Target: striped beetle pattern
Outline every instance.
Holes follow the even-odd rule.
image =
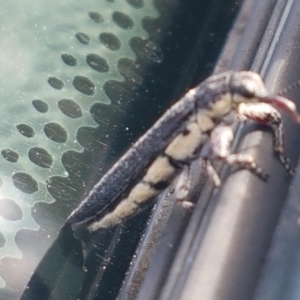
[[[230,71],[221,74],[212,76],[188,92],[163,115],[102,178],[94,187],[80,205],[69,216],[67,223],[86,223],[90,231],[113,226],[122,222],[137,213],[177,178],[175,189],[177,199],[182,202],[185,207],[193,205],[185,199],[189,191],[190,175],[190,166],[193,161],[200,159],[205,167],[206,172],[216,187],[220,186],[221,181],[211,162],[214,159],[218,159],[229,165],[237,165],[242,168],[248,169],[263,180],[267,180],[268,176],[257,164],[250,155],[240,153],[236,154],[231,154],[231,146],[234,135],[232,129],[232,124],[237,120],[250,120],[270,126],[274,131],[274,150],[285,168],[292,175],[294,171],[288,159],[284,154],[282,120],[278,109],[287,112],[296,122],[300,121],[294,102],[280,96],[269,93],[259,75],[249,71],[236,72]]]

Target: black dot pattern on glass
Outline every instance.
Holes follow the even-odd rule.
[[[74,119],[82,117],[82,111],[79,105],[74,101],[70,99],[61,99],[58,103],[59,109],[67,116]]]
[[[50,168],[53,162],[52,156],[50,155],[48,151],[42,148],[36,147],[34,147],[30,149],[28,155],[30,160],[34,163],[40,167],[45,168]]]
[[[55,142],[60,143],[64,143],[66,142],[68,137],[67,132],[62,126],[56,123],[49,123],[44,126],[44,131],[47,137]]]
[[[35,132],[34,132],[33,128],[26,124],[19,124],[15,126],[17,127],[17,129],[22,135],[26,137],[31,138],[35,136]]]
[[[122,28],[128,30],[128,29],[132,29],[134,25],[134,23],[130,17],[125,14],[121,12],[115,12],[112,14],[112,18],[117,25]]]
[[[12,176],[13,183],[17,189],[18,189],[27,194],[32,194],[38,191],[38,184],[36,180],[33,177],[26,173],[20,172],[16,173]]]
[[[64,63],[67,65],[72,67],[77,65],[77,61],[75,57],[69,54],[62,54],[61,57]]]
[[[76,76],[73,80],[73,85],[75,89],[82,93],[86,95],[91,96],[93,95],[95,90],[95,86],[93,82],[89,79],[83,76]]]
[[[62,81],[55,77],[49,77],[48,79],[48,83],[51,84],[49,85],[55,89],[60,90],[64,87],[64,83]]]
[[[118,64],[117,67],[119,72],[125,77],[127,81],[135,82],[141,84],[143,83],[143,77],[139,68],[139,64],[138,66],[133,60],[125,58],[122,58],[118,60]]]
[[[163,59],[163,53],[160,47],[159,47],[154,43],[148,40],[143,39],[139,37],[133,37],[129,42],[130,47],[132,50],[137,56],[149,61],[156,63],[161,63]]]
[[[49,107],[47,103],[39,99],[36,99],[32,101],[32,104],[36,110],[42,113],[46,113],[49,109]]]
[[[88,45],[90,43],[90,39],[88,35],[84,33],[80,32],[79,32],[75,34],[76,37],[79,42],[85,45]]]
[[[136,8],[140,8],[144,7],[144,1],[142,0],[126,0],[128,4],[129,4],[133,7]]]
[[[11,221],[15,221],[20,220],[23,218],[23,214],[21,209],[18,204],[14,201],[10,199],[0,199],[0,215],[7,220]]]
[[[14,151],[10,149],[3,149],[1,152],[2,155],[4,159],[5,159],[10,162],[15,163],[17,162],[19,158],[19,154]]]
[[[109,49],[113,51],[119,50],[121,46],[121,42],[120,41],[117,37],[117,36],[111,33],[102,33],[99,35],[99,39],[101,43]]]
[[[102,16],[97,12],[89,12],[89,16],[91,20],[92,20],[96,23],[102,23],[104,20]]]
[[[108,72],[109,70],[109,66],[106,60],[98,55],[96,54],[89,54],[88,56],[87,54],[86,61],[87,63],[92,69],[102,73]]]

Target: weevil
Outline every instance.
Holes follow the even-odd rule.
[[[279,95],[274,95],[267,90],[260,76],[254,72],[246,71],[229,71],[218,75],[213,75],[197,86],[190,90],[161,117],[123,156],[94,187],[80,205],[69,216],[67,223],[85,223],[91,231],[116,225],[133,216],[173,182],[176,177],[178,178],[175,189],[176,196],[184,205],[188,206],[189,202],[185,199],[189,189],[190,175],[190,166],[193,161],[200,159],[203,163],[207,173],[215,186],[220,186],[221,181],[211,162],[213,158],[221,159],[225,164],[234,165],[248,169],[263,180],[267,180],[268,176],[250,155],[240,153],[236,154],[231,154],[231,144],[234,136],[231,125],[237,120],[250,120],[270,126],[274,131],[274,149],[283,165],[290,174],[294,173],[289,160],[284,154],[282,120],[278,109],[287,112],[296,122],[300,122],[300,117],[293,102]]]

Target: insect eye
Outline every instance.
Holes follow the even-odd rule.
[[[231,91],[232,93],[240,96],[245,99],[257,98],[258,97],[259,98],[264,95],[265,95],[266,92],[263,81],[259,75],[255,73],[247,71],[243,71],[245,72],[238,72],[233,74],[230,85],[231,85]]]
[[[237,92],[243,96],[243,97],[248,98],[254,98],[255,96],[256,85],[255,82],[251,81],[245,81],[239,88]]]

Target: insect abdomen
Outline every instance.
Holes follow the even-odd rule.
[[[207,135],[201,131],[200,125],[196,122],[188,122],[186,128],[175,137],[173,139],[166,148],[161,155],[156,158],[147,169],[146,173],[138,183],[132,187],[127,197],[121,200],[121,201],[115,209],[103,217],[94,219],[89,222],[89,229],[93,231],[102,228],[110,227],[125,220],[140,211],[150,199],[156,196],[169,185],[176,175],[180,172],[183,165],[188,164],[194,159],[203,144],[207,139]]]
[[[189,118],[195,110],[195,101],[190,97],[185,96],[182,100],[178,102],[165,113],[162,118],[157,121],[152,128],[141,137],[133,146],[110,170],[95,186],[89,194],[76,210],[72,212],[67,221],[69,223],[75,223],[86,222],[92,219],[100,219],[108,212],[114,210],[118,204],[126,199],[132,188],[139,182],[156,158],[161,155],[168,144],[178,133],[183,131],[187,123]]]
[[[189,163],[197,157],[197,153],[209,136],[209,132],[216,125],[216,121],[225,110],[214,109],[214,102],[223,103],[218,100],[228,93],[228,74],[223,74],[214,78],[209,78],[208,81],[191,90],[180,100],[169,109],[133,146],[96,185],[82,203],[68,218],[67,223],[74,223],[87,222],[93,230],[92,223],[98,223],[97,228],[115,225],[135,213],[150,199],[162,191],[180,171],[183,166]],[[159,167],[162,158],[168,158],[163,162],[169,164],[166,169]],[[225,101],[226,109],[225,114],[231,109],[231,105]],[[154,182],[153,177],[163,177],[158,182]],[[210,109],[213,112],[211,116],[207,113]],[[138,197],[134,195],[143,195]]]

